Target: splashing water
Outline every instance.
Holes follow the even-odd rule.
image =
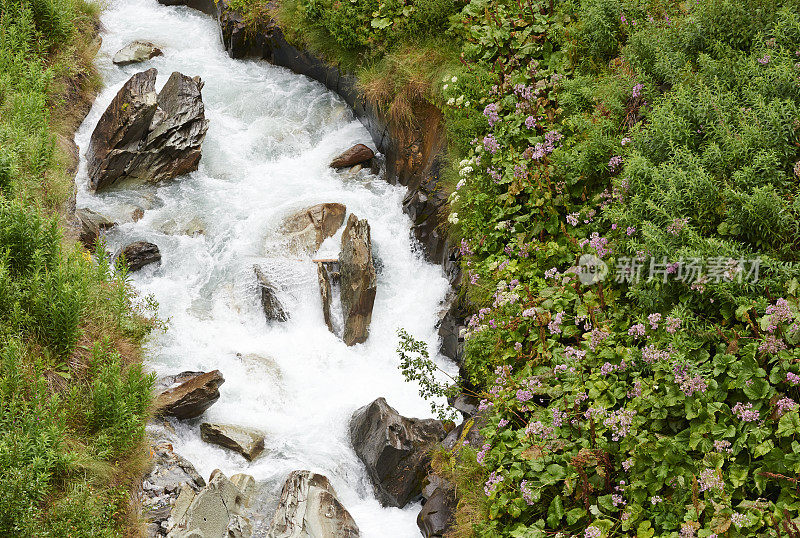
[[[363,467],[350,446],[347,428],[352,411],[383,395],[402,415],[428,417],[431,409],[397,370],[396,329],[402,326],[437,350],[436,313],[448,286],[441,269],[424,261],[410,236],[410,222],[400,208],[405,191],[365,172],[337,174],[326,165],[334,156],[358,142],[373,146],[368,134],[343,101],[314,81],[263,62],[231,60],[223,50],[215,20],[191,9],[160,6],[153,0],[112,1],[103,15],[103,43],[96,62],[106,86],[75,138],[83,153],[98,119],[124,82],[135,72],[156,66],[159,90],[173,70],[204,79],[203,96],[210,125],[199,170],[177,180],[156,185],[125,185],[96,195],[87,190],[86,163],[82,160],[77,178],[79,207],[89,207],[120,223],[105,237],[112,252],[137,239],[157,243],[163,256],[161,264],[148,266],[133,275],[133,283],[143,296],[152,294],[159,303],[159,316],[168,322],[168,331],[153,335],[148,344],[146,364],[160,376],[187,370],[220,370],[225,378],[220,399],[198,420],[172,423],[172,445],[206,477],[217,467],[229,476],[240,471],[253,475],[266,491],[277,496],[290,470],[307,469],[327,475],[365,536],[418,537],[415,520],[419,505],[398,509],[380,507]],[[309,256],[284,249],[276,229],[283,218],[296,210],[321,202],[344,202],[349,212],[370,221],[374,253],[382,264],[369,338],[365,344],[349,348],[327,330],[322,317],[315,265]],[[266,433],[266,453],[253,462],[199,439],[200,421],[228,423],[258,429]],[[280,290],[280,297],[292,317],[286,323],[267,323],[260,309],[252,266],[258,263]],[[135,39],[153,41],[165,54],[143,64],[118,67],[111,63],[112,54]],[[341,231],[321,247],[326,257],[336,257]],[[146,209],[142,219],[134,223],[130,214],[137,206]],[[452,373],[456,367],[437,355],[439,366]],[[204,231],[191,236],[181,232],[187,228]]]

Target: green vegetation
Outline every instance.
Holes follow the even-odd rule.
[[[287,35],[363,76],[365,92],[387,111],[410,94],[439,107],[446,121],[452,165],[450,233],[461,241],[465,303],[473,309],[464,364],[468,380],[484,392],[485,444],[435,456],[434,465],[458,484],[459,504],[454,536],[726,536],[798,535],[800,500],[796,483],[800,467],[800,351],[798,188],[800,177],[800,4],[795,0],[693,0],[681,3],[656,0],[474,0],[458,2],[342,2],[331,0],[291,0],[277,11]],[[592,278],[588,266],[610,271],[604,278]],[[403,351],[421,352],[408,340]]]
[[[143,441],[152,381],[139,364],[139,344],[153,323],[131,305],[132,293],[123,270],[111,270],[100,245],[96,262],[64,233],[58,212],[71,192],[73,179],[67,171],[68,156],[57,150],[57,134],[70,137],[95,83],[91,63],[97,8],[80,0],[0,0],[0,507],[0,536],[118,536],[137,532],[138,521],[130,500],[131,487],[147,457]]]

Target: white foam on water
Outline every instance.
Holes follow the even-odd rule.
[[[225,378],[220,399],[198,420],[175,424],[174,447],[206,477],[217,467],[229,476],[240,471],[250,474],[277,494],[290,471],[305,468],[328,476],[365,537],[418,537],[415,520],[419,504],[401,510],[380,507],[363,467],[349,443],[347,425],[353,411],[381,395],[404,416],[430,417],[430,407],[398,371],[396,330],[402,327],[437,350],[436,315],[448,285],[440,268],[424,261],[409,234],[411,223],[400,207],[405,191],[364,172],[355,175],[334,173],[327,165],[334,156],[358,142],[374,147],[368,134],[344,102],[317,82],[263,62],[231,60],[223,49],[215,20],[189,8],[160,6],[155,0],[113,0],[103,14],[103,43],[96,61],[106,85],[75,138],[83,154],[97,121],[124,82],[134,73],[152,67],[158,68],[158,89],[173,71],[203,78],[206,115],[210,122],[199,170],[179,179],[155,185],[125,186],[97,194],[87,191],[86,163],[83,157],[77,178],[79,207],[89,207],[121,223],[106,238],[111,252],[137,239],[157,243],[163,261],[132,275],[133,283],[143,296],[152,294],[159,303],[159,316],[168,322],[168,331],[153,335],[148,344],[146,364],[160,376],[187,370],[221,370]],[[344,202],[349,212],[369,220],[374,251],[383,263],[368,341],[348,348],[324,326],[314,263],[308,256],[280,250],[277,229],[282,219],[293,211],[321,202]],[[200,420],[253,427],[266,432],[266,453],[254,462],[199,440]],[[288,322],[268,324],[260,308],[252,265],[258,264],[280,289],[280,297],[291,316]],[[165,54],[142,64],[119,68],[110,62],[115,52],[136,38],[153,41]],[[179,232],[195,219],[206,233],[192,237]],[[143,218],[134,224],[130,216],[134,206],[147,207]],[[322,246],[326,257],[337,251],[339,236]],[[437,354],[434,359],[448,372],[456,368]]]

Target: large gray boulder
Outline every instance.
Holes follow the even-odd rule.
[[[120,251],[116,257],[123,259],[125,264],[130,271],[137,271],[145,266],[153,263],[157,263],[161,261],[161,255],[158,246],[152,243],[144,241],[137,241],[126,246]]]
[[[268,321],[276,321],[283,322],[287,320],[288,316],[284,309],[282,304],[277,296],[277,289],[271,283],[265,274],[257,265],[253,267],[260,295],[261,306]]]
[[[155,406],[159,415],[173,416],[182,419],[196,418],[220,398],[219,386],[225,382],[224,378],[219,370],[214,371],[191,376],[187,378],[181,378],[180,384],[173,386],[162,392],[155,398]]]
[[[87,153],[88,171],[91,189],[95,190],[112,184],[124,176],[136,157],[140,146],[147,135],[158,105],[158,98],[155,88],[157,69],[150,69],[135,74],[124,84],[99,120],[91,137]]]
[[[359,220],[356,216],[351,214],[348,219],[347,225],[343,233],[339,260],[340,266],[341,301],[344,320],[343,340],[349,346],[366,341],[377,289],[377,278],[373,259],[369,223],[365,220]]]
[[[237,452],[250,462],[257,457],[263,452],[265,445],[265,439],[263,433],[250,429],[231,425],[212,423],[202,423],[200,427],[201,437],[203,441],[221,446]]]
[[[379,500],[385,506],[402,507],[421,494],[424,480],[427,474],[430,449],[444,438],[447,433],[441,420],[409,418],[403,417],[382,398],[378,398],[370,404],[357,410],[352,416],[349,427],[351,443],[357,455],[364,463],[373,484]]]
[[[346,206],[338,203],[322,203],[303,209],[285,218],[280,227],[281,232],[286,235],[294,246],[310,254],[317,251],[324,240],[329,237],[333,236],[342,225],[346,214]]]
[[[92,135],[87,155],[89,177],[91,190],[99,190],[127,178],[155,181],[170,179],[197,169],[201,154],[202,143],[208,128],[208,122],[205,118],[201,92],[203,83],[198,77],[192,78],[174,71],[158,95],[155,91],[156,69],[150,69],[132,76],[120,90],[100,119]]]
[[[327,477],[308,471],[292,471],[283,487],[278,507],[273,517],[268,536],[270,538],[356,538],[360,536],[359,530],[354,520],[338,499]]]
[[[245,492],[241,491],[233,481],[228,479],[221,471],[215,470],[211,475],[208,485],[198,491],[184,487],[174,505],[168,523],[168,538],[245,538],[252,535],[252,526],[243,514],[248,503]]]
[[[155,57],[163,55],[163,52],[151,42],[137,40],[124,47],[115,54],[112,61],[115,65],[123,66],[146,61]]]

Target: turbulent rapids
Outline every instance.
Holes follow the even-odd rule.
[[[257,480],[267,523],[284,482],[292,470],[306,469],[326,475],[365,536],[419,536],[415,521],[419,507],[381,508],[363,465],[351,447],[347,426],[353,411],[382,396],[404,416],[429,417],[430,409],[397,369],[396,330],[401,326],[437,350],[436,315],[448,285],[441,269],[424,261],[409,233],[411,223],[400,207],[406,188],[390,185],[367,170],[338,172],[328,167],[332,158],[359,142],[373,147],[369,135],[342,100],[315,82],[264,62],[231,60],[222,48],[215,20],[189,9],[159,6],[154,0],[113,1],[103,15],[103,43],[96,62],[106,84],[75,139],[84,153],[98,120],[125,81],[137,72],[157,68],[156,88],[160,90],[174,70],[203,80],[202,94],[208,127],[198,171],[158,184],[122,182],[102,192],[92,193],[84,157],[77,178],[77,207],[93,209],[119,224],[105,235],[109,252],[138,240],[157,244],[162,260],[133,274],[132,281],[142,297],[153,295],[168,329],[150,339],[146,363],[159,377],[184,371],[221,371],[225,378],[219,401],[205,412],[203,420],[257,429],[266,435],[264,454],[250,462],[235,453],[200,440],[199,420],[170,421],[167,427],[153,426],[153,435],[169,438],[177,453],[189,460],[206,479],[215,468],[228,475],[247,473]],[[349,348],[324,323],[314,258],[336,258],[340,250],[342,229],[311,255],[288,247],[278,228],[286,217],[306,207],[329,201],[346,205],[347,211],[370,223],[374,257],[378,265],[377,292],[368,341]],[[268,323],[264,317],[252,266],[257,265],[273,284],[289,317],[285,323]],[[114,53],[138,38],[156,43],[164,55],[123,67],[111,64]],[[435,357],[444,370],[455,368],[443,358]]]

